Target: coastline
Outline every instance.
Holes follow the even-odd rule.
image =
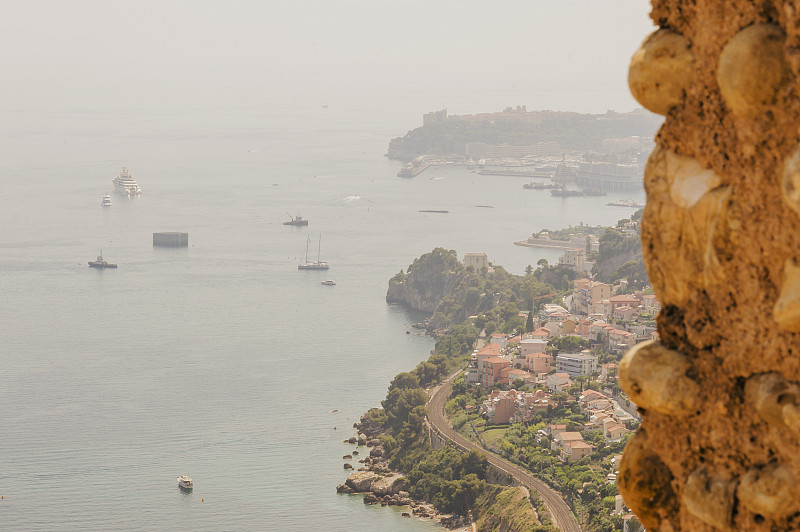
[[[357,430],[357,435],[343,441],[344,444],[355,445],[355,449],[343,456],[345,462],[344,469],[352,472],[343,484],[338,485],[336,489],[337,493],[356,495],[363,495],[364,504],[401,507],[409,509],[402,513],[402,517],[416,517],[434,520],[446,528],[458,532],[473,532],[476,528],[469,517],[438,513],[432,503],[412,498],[406,490],[407,484],[405,477],[401,472],[390,468],[379,437],[384,432],[380,425],[368,420],[365,414],[353,427]],[[361,448],[369,449],[369,453],[361,459]],[[361,465],[356,469],[349,461],[356,460]]]

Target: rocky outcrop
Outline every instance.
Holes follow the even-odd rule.
[[[419,311],[433,313],[441,301],[448,295],[452,294],[467,274],[467,272],[457,258],[455,251],[436,248],[431,252],[423,255],[414,261],[409,267],[407,274],[399,274],[390,280],[386,298],[388,303],[399,303]]]

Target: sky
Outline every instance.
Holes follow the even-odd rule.
[[[478,88],[489,92],[526,89],[538,97],[523,102],[529,109],[571,106],[585,112],[602,112],[609,108],[624,111],[638,107],[628,93],[626,83],[628,61],[640,42],[654,29],[648,16],[649,2],[638,0],[520,0],[491,2],[471,0],[231,0],[227,1],[189,0],[0,0],[4,15],[0,21],[0,59],[4,81],[0,86],[0,110],[196,105],[230,102],[249,104],[280,97],[301,97],[317,94],[366,94],[388,87],[418,92]],[[574,105],[556,95],[575,91]]]

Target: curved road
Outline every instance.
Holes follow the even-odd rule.
[[[554,525],[561,530],[567,532],[582,532],[581,528],[568,506],[558,493],[553,490],[541,481],[533,477],[530,473],[490,452],[464,438],[453,429],[445,417],[444,408],[453,380],[461,373],[460,369],[440,385],[432,390],[427,409],[427,418],[432,427],[463,450],[477,450],[485,453],[489,462],[500,469],[510,474],[522,485],[539,494],[551,515]]]

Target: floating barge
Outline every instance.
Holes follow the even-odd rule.
[[[153,247],[188,247],[188,233],[178,232],[159,232],[157,233],[153,233]]]

